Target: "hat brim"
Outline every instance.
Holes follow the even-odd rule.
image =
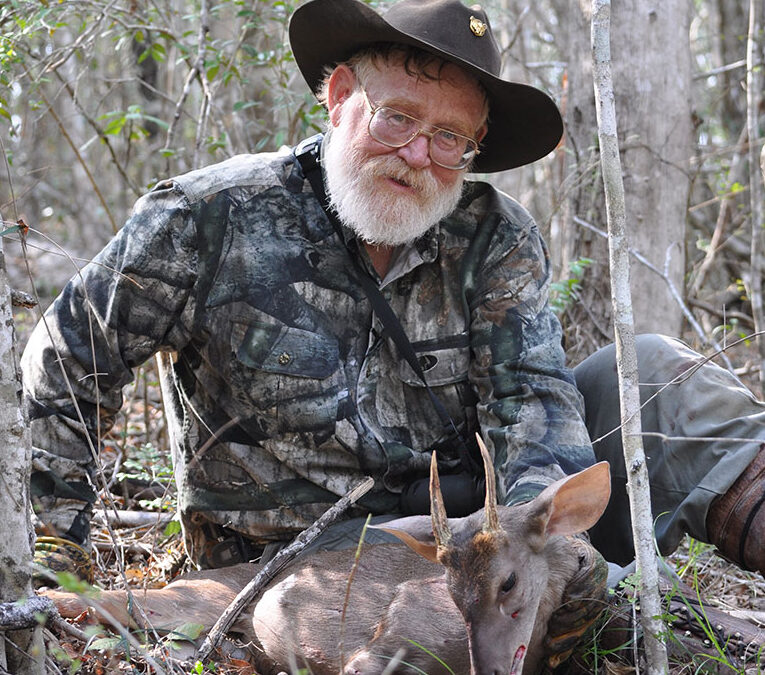
[[[290,44],[297,65],[311,90],[316,93],[320,87],[325,67],[345,61],[358,51],[377,43],[397,43],[417,47],[458,65],[482,84],[489,98],[489,114],[488,131],[481,144],[481,150],[471,170],[488,173],[510,169],[533,162],[545,156],[557,146],[563,131],[561,116],[555,103],[547,94],[529,85],[506,81],[456,56],[392,26],[373,10],[358,0],[311,0],[293,12],[289,27]]]

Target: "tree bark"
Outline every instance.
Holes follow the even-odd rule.
[[[627,484],[636,557],[645,647],[649,674],[663,675],[669,671],[666,648],[660,637],[667,629],[661,620],[662,608],[659,592],[659,576],[654,540],[649,481],[642,440],[639,386],[630,282],[629,249],[626,233],[627,216],[620,158],[610,60],[610,0],[593,0],[592,45],[594,85],[598,123],[598,134],[608,222],[611,282],[621,415],[621,429],[625,463],[628,468]]]
[[[31,577],[33,531],[31,520],[29,485],[31,466],[31,444],[29,431],[20,406],[21,389],[15,349],[11,300],[2,241],[0,236],[0,353],[0,465],[0,518],[3,523],[3,535],[0,539],[0,603],[22,601],[33,596]],[[0,668],[19,675],[35,675],[44,673],[44,649],[41,626],[7,631],[0,635]]]
[[[690,3],[660,3],[649,5],[633,0],[619,3],[613,15],[612,42],[619,47],[612,54],[621,159],[623,169],[628,231],[631,245],[659,269],[664,269],[667,252],[672,252],[667,274],[676,288],[684,288],[686,210],[691,183],[688,168],[693,149],[690,91],[691,71],[689,30],[691,11]],[[560,23],[569,27],[567,31],[568,92],[565,113],[569,167],[565,191],[569,194],[560,243],[553,242],[553,250],[562,246],[561,274],[565,275],[569,263],[583,257],[592,259],[581,295],[589,313],[581,311],[581,321],[590,326],[596,321],[604,328],[598,332],[599,344],[606,342],[612,315],[609,301],[606,245],[576,225],[576,217],[605,230],[595,130],[596,126],[588,39],[590,14],[590,1],[582,0],[578,3],[559,3]],[[637,331],[681,335],[682,314],[661,278],[632,260],[633,299]]]

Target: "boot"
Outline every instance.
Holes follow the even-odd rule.
[[[706,520],[709,542],[715,545],[722,556],[747,570],[758,571],[765,576],[765,443],[755,458],[724,495],[717,497],[712,503]]]

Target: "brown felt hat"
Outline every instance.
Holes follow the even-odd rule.
[[[289,27],[290,43],[297,64],[314,94],[320,87],[325,67],[345,61],[358,51],[378,43],[396,43],[414,46],[460,66],[483,85],[489,97],[489,115],[488,132],[483,140],[472,170],[476,172],[492,172],[514,168],[535,161],[552,151],[560,140],[563,128],[558,108],[548,95],[531,86],[504,80],[499,77],[501,62],[500,52],[485,12],[477,4],[469,8],[459,0],[403,0],[391,5],[382,16],[359,0],[310,0],[294,11]]]

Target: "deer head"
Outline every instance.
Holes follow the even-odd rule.
[[[610,496],[609,466],[605,461],[564,478],[547,487],[532,501],[517,507],[497,506],[493,463],[485,445],[478,438],[486,475],[486,497],[484,509],[464,518],[448,519],[441,494],[435,454],[431,463],[431,518],[415,516],[385,523],[381,527],[398,537],[420,555],[445,566],[448,591],[465,621],[469,642],[472,675],[521,675],[530,650],[538,652],[550,614],[556,607],[566,580],[557,578],[572,574],[565,564],[578,565],[576,560],[566,561],[565,537],[583,532],[595,524],[604,511]],[[528,659],[529,668],[541,658],[538,653]]]

